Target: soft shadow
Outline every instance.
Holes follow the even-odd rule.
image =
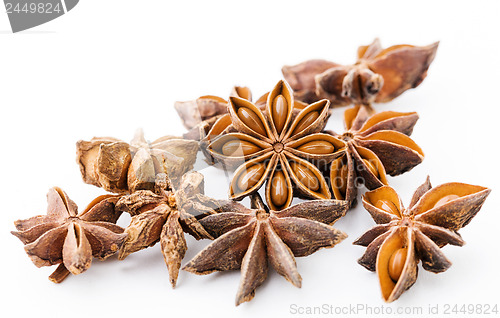
[[[14,33],[10,30],[0,30],[0,34],[53,34],[57,32],[53,31],[38,31],[28,30],[22,31],[15,33]]]

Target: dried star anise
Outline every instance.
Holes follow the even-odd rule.
[[[59,188],[55,187],[49,190],[47,197],[48,202],[47,215],[36,216],[25,220],[19,220],[15,222],[17,231],[10,232],[25,244],[25,251],[37,267],[48,266],[60,264],[49,279],[56,283],[60,283],[71,273],[75,275],[82,273],[89,268],[93,257],[103,260],[116,252],[122,245],[127,235],[122,228],[114,224],[121,213],[114,209],[119,196],[107,195],[101,196],[92,201],[83,212],[77,214],[77,205]]]
[[[140,129],[130,144],[124,142],[117,139],[107,137],[101,138],[94,138],[90,141],[77,141],[77,159],[84,182],[97,186],[114,193],[125,193],[132,192],[138,189],[153,189],[155,182],[156,173],[168,173],[175,183],[185,173],[193,168],[198,149],[198,142],[187,140],[178,137],[166,136],[150,143],[145,140],[142,131]]]
[[[388,111],[378,113],[371,116],[368,108],[363,106],[355,106],[344,111],[344,117],[346,132],[340,135],[330,131],[328,132],[344,144],[337,153],[339,157],[333,160],[329,168],[329,177],[335,199],[348,200],[353,206],[357,195],[357,184],[363,184],[371,190],[387,184],[386,174],[394,176],[404,173],[423,161],[424,155],[419,146],[409,137],[418,118],[417,114],[413,112],[407,113]]]
[[[251,210],[233,201],[219,201],[220,207],[215,214],[202,218],[200,222],[207,231],[217,239],[193,258],[183,269],[199,275],[211,273],[215,271],[224,271],[241,269],[241,279],[236,298],[236,305],[249,301],[254,297],[256,288],[260,286],[266,279],[268,270],[268,263],[281,275],[297,287],[301,286],[301,277],[298,272],[294,257],[307,256],[322,248],[328,248],[332,247],[347,237],[344,233],[326,224],[331,224],[344,215],[348,207],[345,201],[329,200],[321,200],[309,201],[292,206],[279,212],[267,209],[257,192],[252,197],[252,205]]]
[[[185,127],[189,130],[184,136],[185,139],[199,140],[203,139],[216,121],[224,115],[228,113],[228,101],[220,97],[212,95],[204,95],[192,101],[176,102],[174,106]],[[234,86],[229,96],[235,96],[252,101],[252,93],[248,87]]]
[[[176,102],[175,107],[184,123],[185,127],[190,130],[182,136],[186,139],[202,141],[200,146],[203,150],[210,141],[210,139],[223,133],[232,132],[236,132],[232,125],[231,117],[228,113],[228,106],[229,102],[220,97],[211,95],[201,96],[196,101],[180,102]],[[252,102],[252,95],[250,89],[246,87],[234,86],[229,96],[242,98]],[[261,109],[265,108],[267,99],[269,92],[256,99],[254,104]],[[294,108],[299,110],[304,108],[308,104],[295,100],[294,103]],[[200,117],[198,113],[205,113],[206,115]],[[210,159],[210,155],[206,152],[203,153]]]
[[[379,40],[375,39],[370,45],[358,47],[358,61],[352,65],[343,65],[323,60],[310,60],[294,66],[285,66],[282,70],[284,76],[296,93],[297,99],[310,103],[325,98],[330,100],[332,107],[354,104],[369,104],[373,102],[388,102],[401,94],[408,89],[417,87],[426,76],[427,71],[435,56],[438,46],[438,42],[422,47],[410,45],[396,45],[382,50]]]
[[[122,260],[130,254],[160,242],[162,251],[168,270],[172,287],[175,287],[181,263],[187,249],[186,241],[184,237],[183,230],[193,235],[197,239],[206,238],[213,239],[197,221],[196,217],[201,217],[215,212],[210,206],[211,200],[203,195],[203,175],[197,172],[184,174],[178,190],[174,190],[166,174],[158,174],[154,190],[138,190],[131,194],[123,196],[117,203],[117,209],[132,214],[132,219],[129,226],[124,231],[129,235],[119,252],[118,258]]]
[[[293,92],[285,81],[280,81],[268,95],[265,111],[247,100],[235,97],[230,97],[229,110],[233,126],[238,132],[224,134],[213,139],[207,148],[211,156],[229,166],[239,166],[236,170],[230,186],[229,197],[238,200],[256,191],[267,181],[266,192],[266,200],[271,209],[278,210],[288,207],[294,196],[319,199],[330,199],[331,195],[324,177],[315,165],[322,166],[326,165],[338,156],[338,151],[345,143],[330,135],[319,132],[324,128],[328,114],[329,102],[325,100],[309,105],[300,111],[294,109]]]
[[[439,248],[447,244],[461,246],[465,243],[457,231],[469,223],[473,217],[477,214],[491,190],[484,187],[460,183],[448,183],[432,188],[428,177],[426,182],[417,189],[413,196],[409,207],[405,210],[397,193],[388,185],[366,193],[363,197],[363,204],[378,225],[369,230],[353,243],[358,245],[367,246],[367,250],[358,262],[367,269],[377,272],[379,278],[383,299],[387,302],[392,302],[413,285],[417,278],[417,264],[421,260],[424,269],[436,273],[443,272],[450,267],[451,263]]]

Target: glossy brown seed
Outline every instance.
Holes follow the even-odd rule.
[[[260,148],[254,144],[250,142],[243,140],[235,139],[227,142],[223,145],[222,149],[222,153],[226,156],[239,156],[252,154],[260,150]]]
[[[265,166],[263,163],[259,163],[247,168],[247,169],[245,173],[239,177],[237,184],[238,188],[242,191],[245,191],[249,189],[255,185],[259,181],[263,174],[265,170]]]
[[[338,190],[344,195],[345,195],[347,188],[348,167],[347,165],[348,164],[343,164],[341,168],[335,181],[335,185]]]
[[[281,133],[284,127],[287,118],[288,110],[288,105],[286,100],[283,95],[279,95],[274,99],[273,103],[272,114],[274,123],[276,127],[278,134]]]
[[[297,150],[308,153],[313,154],[330,154],[334,152],[335,151],[335,147],[330,143],[326,141],[322,140],[315,140],[304,144],[297,148]]]
[[[280,207],[284,205],[288,198],[288,190],[285,176],[283,171],[276,171],[272,180],[271,187],[271,198],[272,202],[276,207]]]
[[[265,136],[266,135],[266,131],[264,126],[257,114],[250,109],[246,107],[240,107],[237,112],[237,114],[241,121],[247,126],[251,129],[260,134]]]
[[[378,173],[377,169],[374,164],[367,159],[362,159],[363,162],[369,171],[370,172],[375,176],[378,177]]]
[[[436,203],[433,208],[436,208],[445,204],[449,202],[459,198],[460,196],[454,194],[450,194],[443,197],[439,200]]]
[[[401,248],[397,250],[391,255],[391,256],[389,260],[388,269],[389,275],[394,282],[397,282],[399,279],[403,270],[407,256],[407,248]]]
[[[312,111],[304,116],[299,122],[295,128],[292,134],[294,135],[304,130],[305,129],[315,121],[317,120],[320,114],[316,111]]]
[[[291,161],[290,166],[292,170],[302,184],[303,184],[309,189],[313,191],[318,191],[319,189],[319,182],[318,178],[314,175],[312,171],[306,167],[296,162],[292,162]]]
[[[382,200],[378,200],[375,204],[375,208],[376,207],[380,209],[391,213],[395,215],[399,216],[400,214],[398,209],[393,202],[386,200],[380,199]]]

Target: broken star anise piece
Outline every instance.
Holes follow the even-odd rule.
[[[324,177],[316,165],[325,166],[341,153],[344,143],[331,135],[319,132],[324,128],[328,114],[329,103],[326,99],[310,105],[299,111],[294,111],[294,103],[293,92],[285,81],[280,81],[268,95],[265,111],[247,100],[235,97],[230,97],[229,110],[233,126],[238,132],[224,134],[212,140],[207,148],[212,157],[228,166],[234,167],[239,166],[236,170],[230,186],[229,195],[230,199],[239,200],[256,191],[267,181],[266,192],[266,201],[272,210],[280,210],[289,206],[294,196],[317,199],[330,199],[331,195]]]
[[[168,270],[172,287],[175,287],[181,262],[186,252],[187,247],[183,231],[190,233],[197,239],[206,238],[213,239],[199,223],[197,219],[214,212],[210,205],[212,200],[203,195],[203,175],[197,172],[192,172],[184,175],[178,190],[174,190],[166,174],[158,174],[154,190],[139,190],[129,195],[124,196],[117,202],[117,208],[132,215],[132,219],[129,226],[124,231],[129,235],[119,252],[118,258],[122,260],[132,253],[154,245],[158,242],[162,243],[161,248]]]
[[[329,166],[329,177],[335,199],[347,200],[354,206],[357,194],[357,185],[362,184],[371,190],[387,184],[386,174],[394,176],[404,173],[422,162],[424,155],[420,147],[409,137],[419,116],[414,112],[407,113],[388,111],[378,113],[371,116],[369,108],[364,106],[355,106],[345,111],[344,117],[346,132],[341,135],[327,131],[345,144],[337,157]]]
[[[107,137],[101,138],[94,138],[90,141],[77,141],[77,159],[84,182],[97,186],[114,193],[126,193],[141,189],[153,189],[157,173],[168,173],[175,183],[179,180],[183,174],[193,168],[198,149],[198,142],[183,139],[178,137],[166,136],[150,143],[144,139],[143,133],[140,129],[130,144],[124,142],[117,139]]]
[[[369,104],[373,102],[388,102],[401,94],[408,89],[417,87],[426,76],[427,71],[435,56],[439,42],[427,46],[395,45],[385,49],[381,47],[379,40],[375,39],[370,45],[358,47],[358,61],[352,65],[341,65],[323,60],[310,60],[294,66],[285,66],[282,70],[284,76],[296,93],[297,99],[310,103],[325,98],[330,99],[332,107],[354,104]]]
[[[202,140],[218,119],[228,113],[228,101],[221,97],[210,95],[204,95],[192,101],[187,101],[183,102],[179,101],[174,104],[176,110],[184,125],[189,131],[184,136],[184,138],[194,140]],[[252,101],[252,95],[249,87],[234,86],[231,92],[230,96],[235,96]]]
[[[372,216],[377,225],[357,239],[354,244],[367,246],[367,250],[358,261],[364,267],[378,274],[383,299],[387,302],[391,302],[400,297],[402,293],[411,287],[417,279],[417,264],[421,260],[424,269],[436,273],[445,271],[452,265],[440,248],[447,244],[461,246],[465,243],[457,231],[469,223],[473,217],[477,214],[491,190],[484,187],[460,183],[448,183],[432,188],[428,177],[426,182],[417,189],[408,208],[404,208],[397,193],[388,185],[366,193],[363,197],[363,205]]]
[[[309,201],[292,206],[279,212],[267,209],[257,192],[252,197],[252,205],[251,210],[233,201],[229,201],[225,204],[221,202],[219,212],[203,218],[199,221],[213,236],[218,238],[193,258],[183,269],[199,275],[211,273],[215,271],[224,271],[241,269],[241,279],[236,298],[236,305],[249,301],[254,297],[256,288],[260,286],[266,279],[268,270],[268,263],[281,275],[291,282],[294,286],[301,287],[301,277],[298,272],[294,257],[307,256],[322,248],[328,248],[332,247],[347,237],[344,233],[326,224],[331,224],[344,215],[348,207],[345,201],[329,200],[321,200]]]
[[[47,214],[33,217],[25,220],[19,220],[15,222],[17,231],[10,232],[25,244],[25,251],[37,267],[48,266],[60,264],[53,274],[49,276],[50,280],[56,283],[62,282],[70,273],[76,275],[81,273],[89,268],[93,257],[103,260],[118,251],[127,236],[123,229],[115,224],[120,214],[115,208],[115,204],[119,198],[118,196],[108,195],[101,196],[92,201],[83,212],[77,214],[77,205],[59,188],[55,187],[49,190],[47,197],[48,203]]]

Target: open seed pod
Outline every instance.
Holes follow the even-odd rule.
[[[406,90],[417,87],[426,76],[428,68],[434,59],[439,43],[437,42],[427,46],[397,45],[382,49],[379,40],[375,39],[370,45],[359,47],[357,61],[354,65],[341,65],[324,60],[310,60],[294,66],[284,66],[282,70],[284,77],[295,91],[297,99],[310,103],[325,98],[331,101],[331,107],[335,107],[353,104],[363,104],[367,105],[373,102],[387,102],[402,94]]]
[[[354,206],[357,194],[357,186],[363,184],[371,190],[388,184],[386,175],[396,176],[410,170],[423,161],[424,155],[420,147],[409,137],[418,118],[417,114],[413,112],[407,113],[389,111],[373,114],[370,108],[363,106],[356,106],[345,110],[344,117],[346,132],[341,135],[328,131],[337,141],[337,145],[344,144],[344,146],[338,146],[341,150],[329,166],[328,172],[333,194],[336,199],[347,200]]]
[[[218,137],[225,134],[239,132],[232,124],[231,114],[227,113],[213,117],[206,120],[183,136],[187,139],[200,140],[200,148],[207,160],[208,164],[221,163],[226,167],[231,169],[241,164],[241,161],[234,164],[230,164],[235,160],[228,159],[227,157],[221,158],[217,155],[215,159],[212,155],[214,153],[209,151],[209,144],[214,141]],[[245,90],[235,87],[230,95],[247,100],[251,102],[251,94]],[[258,108],[265,110],[268,97],[269,97],[270,91],[260,97],[254,104]],[[301,110],[308,106],[308,104],[299,101],[293,100],[293,111],[296,115]],[[246,153],[249,151],[248,146],[253,147],[252,144],[246,146],[244,142],[242,145],[242,151]],[[218,142],[220,143],[213,145],[217,147],[224,144],[223,140]],[[233,147],[229,148],[233,149],[238,146],[237,143],[233,143]],[[221,149],[217,149],[216,153],[221,153]],[[258,152],[255,148],[253,152]]]
[[[391,302],[400,297],[403,292],[412,286],[417,277],[417,263],[422,260],[422,267],[426,270],[437,273],[445,271],[450,267],[451,263],[442,252],[440,248],[447,244],[461,246],[465,243],[457,232],[461,228],[468,224],[480,209],[491,190],[484,187],[458,183],[448,183],[432,188],[428,177],[426,182],[418,188],[414,194],[409,207],[405,210],[396,191],[387,185],[366,193],[363,197],[363,204],[365,208],[372,216],[377,225],[362,235],[353,243],[367,247],[365,253],[357,262],[369,270],[377,272],[381,288],[383,299],[387,302]]]
[[[139,130],[130,144],[111,138],[94,138],[89,141],[77,141],[77,159],[84,182],[100,187],[110,192],[119,193],[126,193],[141,189],[154,189],[156,174],[167,172],[176,185],[183,174],[192,169],[195,161],[198,149],[198,142],[186,140],[179,137],[165,136],[151,143],[145,140],[142,130]]]
[[[90,268],[93,257],[103,260],[115,253],[120,248],[127,236],[122,228],[114,224],[122,212],[114,208],[120,196],[104,195],[93,200],[84,211],[78,213],[76,204],[58,187],[51,188],[47,195],[48,206],[46,215],[37,216],[24,220],[15,221],[16,231],[10,232],[23,242],[26,253],[37,267],[59,265],[49,278],[53,283],[61,283],[69,274],[78,275]]]
[[[329,112],[328,101],[324,100],[307,106],[301,110],[295,109],[293,93],[286,82],[280,81],[267,96],[265,110],[247,100],[231,96],[229,103],[229,111],[232,121],[232,126],[238,132],[226,133],[213,139],[207,147],[211,156],[228,167],[238,167],[234,174],[229,193],[231,199],[239,200],[256,191],[266,182],[266,201],[271,209],[278,210],[288,207],[295,196],[313,199],[330,199],[331,195],[324,177],[317,167],[326,166],[341,154],[345,146],[344,142],[328,134],[319,133],[324,128]]]

